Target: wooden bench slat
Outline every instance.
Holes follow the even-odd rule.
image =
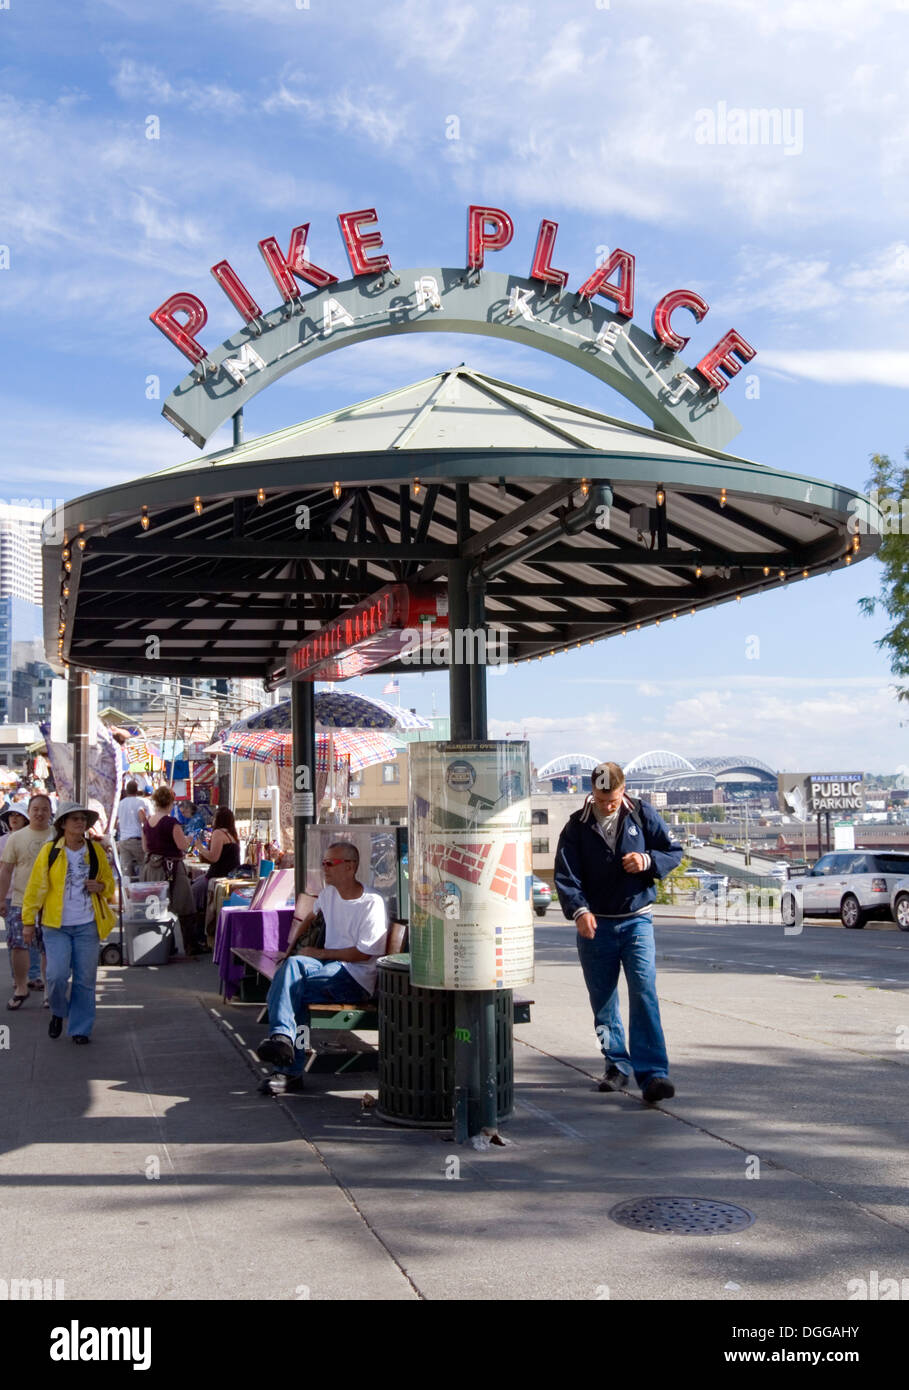
[[[270,980],[274,977],[281,952],[269,951],[234,947],[231,952],[237,959],[242,961],[263,977]],[[376,999],[354,1003],[332,1002],[310,1004],[310,1011],[330,1015],[348,1012],[355,1012],[366,1015],[374,1015],[376,1007]],[[530,1022],[530,1006],[535,1003],[535,999],[515,991],[512,996],[516,1022]]]

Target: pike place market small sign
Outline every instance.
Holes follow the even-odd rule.
[[[514,222],[504,209],[473,205],[468,208],[467,267],[393,270],[372,208],[339,214],[338,222],[353,276],[342,282],[332,271],[316,264],[308,253],[309,222],[292,228],[286,253],[273,235],[257,245],[283,301],[279,307],[265,312],[229,261],[218,261],[210,271],[243,320],[242,329],[211,351],[199,339],[209,317],[203,300],[187,290],[172,294],[149,317],[194,366],[165,402],[162,413],[199,447],[253,396],[286,373],[327,352],[377,337],[410,332],[459,332],[508,338],[564,358],[599,378],[639,407],[659,431],[721,450],[741,427],[719,398],[729,382],[755,355],[755,350],[735,328],[728,328],[690,368],[678,355],[690,341],[672,320],[684,309],[700,324],[710,309],[701,295],[689,289],[670,289],[653,307],[650,334],[635,325],[635,256],[615,247],[573,292],[568,289],[569,274],[554,264],[558,223],[543,219],[527,278],[486,270],[486,254],[503,250],[514,238]]]

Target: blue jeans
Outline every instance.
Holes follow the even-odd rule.
[[[84,923],[56,928],[45,926],[43,932],[47,966],[47,997],[52,1015],[68,1018],[67,1032],[69,1036],[81,1035],[90,1036],[95,1018],[95,985],[99,961],[99,938],[96,923],[93,919]],[[72,973],[72,985],[69,997],[66,990]]]
[[[269,1032],[287,1036],[295,1048],[295,1061],[290,1067],[278,1069],[290,1076],[301,1076],[305,1065],[305,1038],[297,1035],[299,1025],[308,1028],[310,1020],[309,1004],[319,1002],[357,1003],[366,1001],[371,997],[353,978],[340,961],[323,961],[304,956],[293,956],[281,964],[275,974],[267,998]]]
[[[652,920],[648,915],[625,919],[598,917],[595,937],[591,940],[577,935],[577,948],[603,1053],[608,1062],[627,1074],[633,1069],[637,1083],[643,1089],[652,1078],[668,1075],[668,1061],[656,990],[655,947]],[[630,1018],[630,1056],[627,1047],[619,1008],[618,983],[620,966],[624,968],[629,992]]]

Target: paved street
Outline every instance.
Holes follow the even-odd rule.
[[[658,1108],[645,1108],[634,1095],[601,1095],[594,1086],[600,1067],[570,927],[552,914],[537,927],[538,967],[532,1023],[516,1030],[516,1110],[504,1129],[512,1145],[483,1152],[455,1148],[446,1134],[389,1127],[371,1113],[374,1074],[310,1075],[305,1095],[278,1101],[256,1095],[257,1007],[221,1004],[209,963],[104,972],[99,1025],[90,1050],[46,1038],[46,1012],[28,1006],[11,1019],[10,1047],[0,1054],[3,1226],[0,1238],[0,1276],[65,1279],[67,1297],[485,1299],[695,1299],[717,1301],[818,1298],[843,1303],[849,1280],[909,1276],[909,1118],[905,1101],[909,1055],[909,937],[888,928],[851,933],[825,924],[786,939],[780,927],[702,925],[664,915],[657,926],[661,1001],[678,1095]],[[615,1225],[608,1213],[619,1202],[650,1195],[704,1197],[744,1206],[756,1219],[745,1231],[706,1238],[656,1235]]]

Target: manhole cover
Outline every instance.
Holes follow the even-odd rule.
[[[633,1229],[655,1233],[703,1236],[724,1234],[741,1230],[751,1225],[755,1219],[752,1213],[735,1205],[705,1199],[674,1197],[653,1197],[624,1202],[611,1209],[609,1216],[617,1223]]]

